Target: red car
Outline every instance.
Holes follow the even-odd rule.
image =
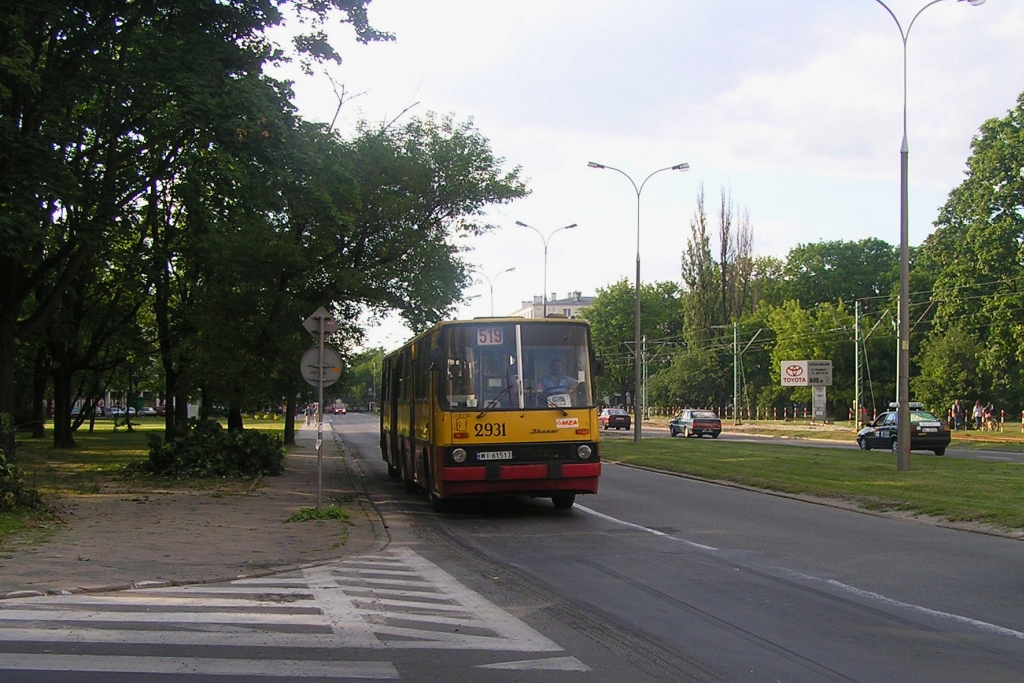
[[[598,417],[598,421],[600,429],[630,429],[631,425],[631,418],[625,409],[617,408],[605,408],[600,413]]]
[[[671,438],[681,433],[688,438],[692,436],[701,437],[706,434],[717,439],[722,430],[721,422],[715,412],[709,410],[691,409],[684,409],[669,424],[669,430]]]

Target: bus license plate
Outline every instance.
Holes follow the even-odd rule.
[[[478,460],[505,460],[512,459],[513,456],[512,451],[497,451],[493,452],[481,452],[477,453]]]

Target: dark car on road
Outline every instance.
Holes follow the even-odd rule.
[[[626,410],[619,408],[605,408],[600,413],[598,417],[599,425],[601,429],[609,429],[614,428],[618,430],[623,429],[627,430],[631,428],[631,418]]]
[[[923,405],[912,401],[910,407],[911,450],[931,450],[937,455],[943,455],[951,440],[950,430],[948,424],[929,412],[923,410]],[[857,436],[857,443],[862,450],[869,450],[873,448],[898,450],[897,435],[898,424],[895,404],[890,404],[890,411],[883,413],[870,425],[860,430]]]
[[[676,415],[669,424],[670,437],[674,437],[678,434],[682,434],[688,438],[692,436],[700,437],[706,434],[717,439],[722,430],[721,421],[714,411],[702,409],[684,409]]]

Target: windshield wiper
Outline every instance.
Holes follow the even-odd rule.
[[[483,407],[476,418],[478,420],[484,416],[489,409],[497,405],[500,400],[504,395],[509,393],[513,385],[509,384],[505,389]]]
[[[556,405],[551,402],[549,398],[542,393],[538,391],[528,384],[525,387],[525,388],[543,399],[548,407],[554,407],[558,409],[564,417],[569,415],[561,406]]]

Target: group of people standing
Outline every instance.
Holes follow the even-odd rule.
[[[990,402],[986,405],[982,405],[980,399],[975,402],[974,406],[970,408],[969,416],[961,405],[959,398],[953,402],[950,412],[951,422],[954,429],[963,429],[965,425],[965,419],[969,417],[973,421],[974,429],[979,430],[985,429],[994,430],[996,427],[996,419],[994,405]]]

